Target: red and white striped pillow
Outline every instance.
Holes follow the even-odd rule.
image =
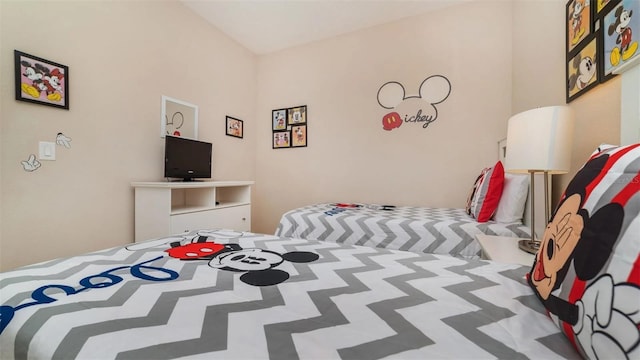
[[[583,357],[595,359],[640,358],[640,256],[640,143],[629,146],[610,148],[595,152],[577,173],[567,187],[545,231],[540,249],[536,255],[536,260],[528,276],[528,281],[549,312],[550,316]]]
[[[503,189],[504,179],[504,169],[500,160],[492,167],[483,169],[481,174],[476,181],[467,202],[466,212],[479,222],[487,222],[492,218],[499,204]]]

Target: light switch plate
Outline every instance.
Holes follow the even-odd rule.
[[[41,141],[40,143],[39,141],[39,160],[55,160],[55,152],[56,148],[54,142],[45,142]]]

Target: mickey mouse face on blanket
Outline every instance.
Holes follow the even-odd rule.
[[[309,252],[295,251],[282,254],[273,251],[256,248],[243,249],[240,245],[235,243],[221,244],[210,238],[199,236],[190,243],[184,244],[177,242],[171,242],[171,248],[164,251],[171,257],[186,261],[197,260],[209,260],[208,266],[217,269],[244,273],[239,279],[249,285],[260,286],[276,285],[285,281],[289,278],[288,272],[278,269],[273,269],[286,261],[297,263],[305,263],[317,260],[319,255]]]
[[[246,272],[240,278],[240,280],[250,285],[261,286],[275,285],[285,281],[289,278],[289,274],[285,271],[274,268],[286,261],[297,263],[305,263],[317,260],[319,257],[316,253],[298,251],[281,254],[273,251],[254,248],[221,253],[216,256],[209,262],[209,266],[217,269],[241,272]]]

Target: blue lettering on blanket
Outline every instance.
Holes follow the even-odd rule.
[[[324,212],[326,215],[331,216],[335,215],[347,210],[348,209],[342,208],[337,208],[337,207],[330,210]]]
[[[180,275],[174,270],[144,265],[162,258],[164,256],[159,256],[153,259],[136,264],[132,266],[121,266],[93,275],[87,276],[79,281],[81,287],[77,289],[71,286],[57,284],[41,286],[32,292],[31,296],[34,301],[30,302],[14,307],[6,305],[0,306],[0,335],[4,330],[14,317],[15,312],[21,309],[36,305],[51,303],[58,300],[45,294],[48,289],[55,288],[64,292],[67,297],[89,289],[93,289],[106,288],[117,284],[121,282],[123,278],[112,273],[119,270],[130,269],[130,274],[134,277],[143,280],[160,282],[174,280]],[[159,271],[165,273],[167,277],[157,277],[144,272]],[[106,280],[100,280],[101,277]]]

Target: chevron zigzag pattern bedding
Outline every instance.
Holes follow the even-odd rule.
[[[482,261],[471,262],[458,258],[248,233],[210,230],[150,241],[39,264],[4,273],[0,276],[0,359],[157,359],[180,358],[233,359],[369,359],[392,358],[415,359],[455,358],[575,358],[577,354],[548,317],[524,279],[526,267]],[[271,285],[251,283],[265,280],[272,281]]]
[[[318,240],[355,245],[361,245],[424,253],[444,254],[469,259],[480,259],[481,247],[475,238],[475,234],[483,234],[526,238],[530,238],[530,229],[522,224],[504,224],[493,221],[479,223],[467,214],[464,209],[387,206],[364,204],[355,204],[355,207],[341,207],[334,204],[314,204],[289,211],[282,215],[275,234],[279,236]]]

